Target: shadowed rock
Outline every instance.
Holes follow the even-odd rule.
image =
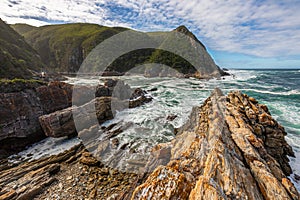
[[[45,137],[41,128],[38,118],[39,116],[53,112],[57,110],[63,109],[72,105],[72,85],[60,82],[51,82],[47,85],[45,85],[34,87],[25,83],[14,91],[0,93],[0,143],[1,147],[0,154],[0,158],[10,154],[10,152],[20,150],[26,146],[40,140]]]

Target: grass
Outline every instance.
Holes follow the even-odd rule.
[[[27,89],[34,89],[38,87],[43,85],[47,85],[47,82],[41,81],[42,80],[28,79],[24,79],[17,78],[13,79],[0,79],[0,93],[5,93],[18,92],[23,91]]]
[[[10,26],[6,24],[0,19],[0,78],[30,78],[32,75],[30,71],[31,70],[35,71],[39,71],[40,68],[44,66],[37,53],[30,45],[26,43],[23,37],[13,30]]]

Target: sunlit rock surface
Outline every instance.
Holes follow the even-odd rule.
[[[190,119],[180,131],[174,140],[166,144],[161,144],[153,149],[153,159],[147,165],[155,170],[134,191],[131,199],[256,199],[299,199],[299,194],[291,182],[287,177],[291,172],[287,156],[294,156],[293,151],[284,138],[286,134],[283,127],[274,120],[265,105],[258,104],[255,99],[239,92],[232,92],[225,96],[217,88],[201,107],[197,107],[193,109]],[[170,157],[161,157],[159,151],[164,152],[168,149],[170,150]],[[167,160],[166,166],[160,165]]]

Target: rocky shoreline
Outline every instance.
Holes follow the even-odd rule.
[[[294,156],[292,149],[283,138],[286,134],[284,128],[273,119],[266,106],[258,103],[255,99],[237,91],[224,96],[220,90],[216,89],[203,105],[193,109],[189,119],[184,126],[178,129],[176,137],[171,142],[158,144],[152,149],[150,158],[144,161],[133,163],[138,167],[135,173],[121,171],[104,164],[90,149],[97,149],[99,154],[107,148],[114,149],[128,148],[119,146],[117,141],[113,137],[131,125],[117,124],[98,130],[92,123],[90,129],[84,129],[78,133],[79,137],[88,136],[90,132],[96,131],[104,136],[101,141],[89,146],[80,144],[60,154],[42,158],[30,162],[26,161],[16,164],[12,163],[6,158],[2,159],[0,165],[0,199],[300,199],[299,193],[288,178],[292,172],[289,162],[288,156]],[[77,135],[70,113],[72,95],[71,84],[53,83],[47,86],[43,86],[14,93],[2,93],[2,105],[11,105],[17,118],[4,121],[7,127],[15,127],[23,112],[16,106],[24,104],[3,104],[7,102],[12,103],[29,95],[32,105],[37,105],[36,100],[40,102],[47,102],[41,110],[41,104],[35,107],[40,108],[39,116],[35,115],[26,115],[34,125],[39,124],[37,133],[55,137]],[[113,118],[113,113],[109,106],[112,97],[110,92],[116,84],[112,81],[107,81],[105,85],[98,87],[96,101],[100,102],[97,117],[100,122]],[[142,90],[137,89],[128,96],[119,99],[120,103],[127,99],[132,99],[131,107],[135,107],[150,101]],[[81,102],[78,97],[78,107],[88,105],[88,102]],[[42,91],[48,95],[40,98],[36,98]],[[16,128],[10,128],[11,132],[17,135]],[[62,102],[59,108],[52,105],[55,99],[58,106]],[[24,125],[23,131],[33,130]],[[2,129],[1,137],[7,136]],[[24,113],[34,113],[31,109]],[[86,87],[82,91],[89,92]],[[26,139],[32,135],[25,135]],[[8,111],[2,115],[6,116]],[[134,155],[134,151],[129,152]]]
[[[146,92],[143,92],[139,89],[133,90],[123,82],[116,79],[107,79],[103,85],[98,85],[96,88],[83,86],[75,86],[63,82],[55,81],[47,83],[45,82],[35,82],[23,80],[12,83],[0,83],[0,115],[4,117],[0,117],[0,143],[1,147],[0,154],[0,158],[4,158],[23,149],[28,145],[32,144],[46,137],[49,129],[44,119],[46,115],[55,116],[55,120],[51,121],[51,126],[59,126],[62,121],[57,122],[56,118],[60,115],[59,119],[64,120],[68,118],[72,125],[72,109],[77,106],[81,106],[93,99],[89,99],[91,95],[99,100],[99,102],[106,102],[99,105],[99,110],[102,110],[101,117],[102,122],[112,118],[115,111],[111,111],[109,105],[113,98],[124,106],[118,109],[125,109],[126,107],[135,107],[147,102],[151,101],[151,96],[146,96]],[[60,136],[67,136],[71,134],[60,127]],[[76,136],[75,129],[73,126],[72,134]],[[69,110],[68,115],[64,109]],[[113,88],[119,83],[116,89]],[[73,94],[74,89],[77,93]],[[95,102],[90,102],[91,105]],[[54,129],[59,127],[52,127]]]

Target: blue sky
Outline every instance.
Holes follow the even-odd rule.
[[[273,0],[246,0],[157,0],[50,0],[1,0],[0,5],[0,17],[5,21],[9,23],[26,23],[37,26],[59,23],[85,22],[111,26],[121,26],[143,31],[169,31],[181,25],[185,25],[205,44],[216,63],[220,66],[230,68],[300,68],[300,0],[287,0],[283,1]]]

